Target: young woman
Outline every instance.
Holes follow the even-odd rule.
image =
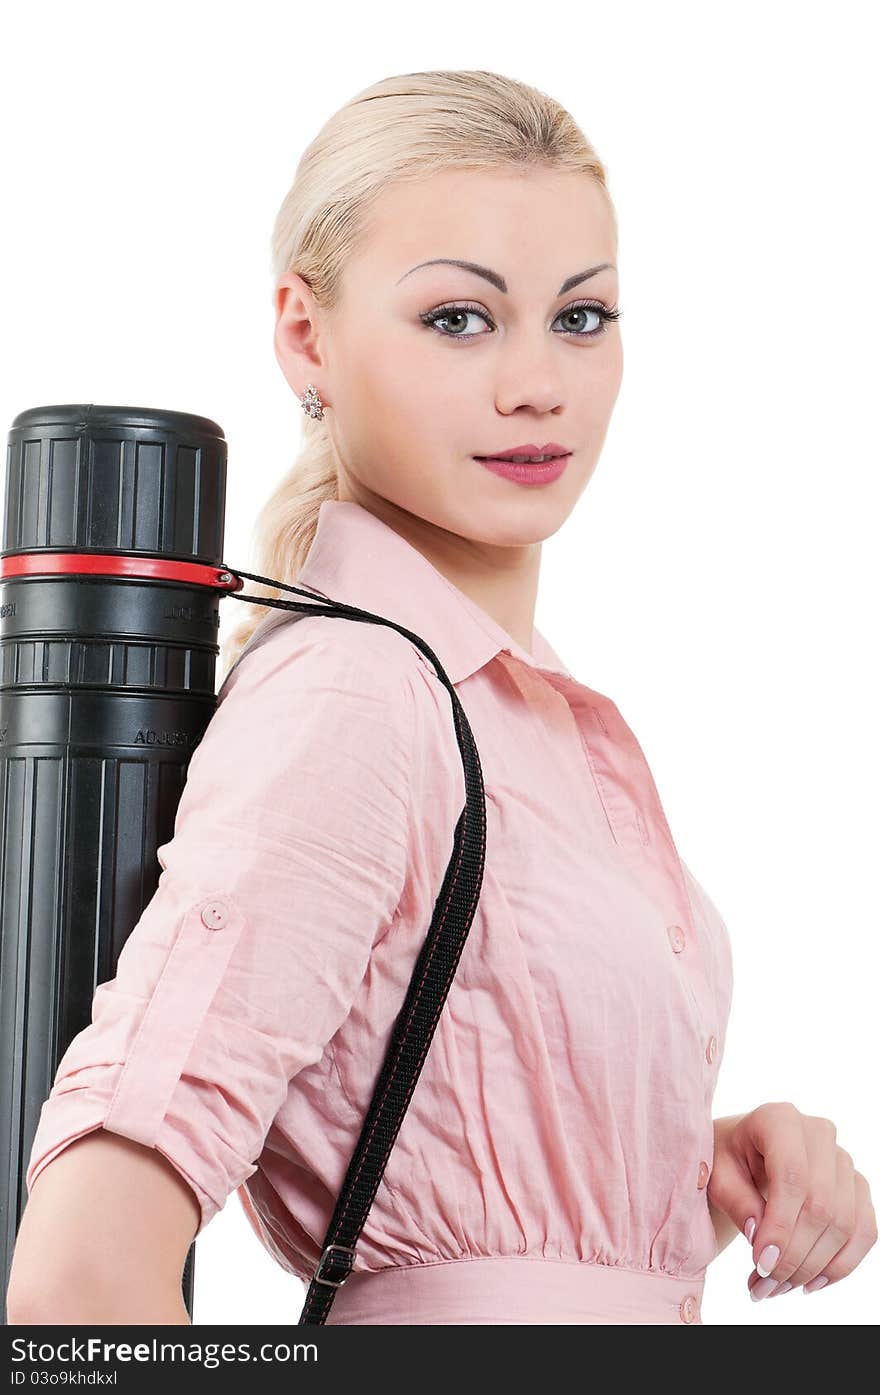
[[[712,1106],[733,991],[730,941],[720,913],[678,853],[641,747],[614,702],[573,675],[533,623],[543,543],[570,518],[596,467],[622,377],[616,221],[601,162],[569,114],[543,92],[490,72],[411,73],[376,83],[336,113],[305,152],[274,229],[275,352],[285,377],[306,408],[304,451],[262,512],[256,571],[392,619],[430,644],[459,693],[480,753],[487,803],[486,865],[480,902],[445,1007],[330,1323],[699,1323],[707,1265],[739,1231],[752,1247],[751,1297],[844,1278],[877,1237],[867,1182],[835,1140],[834,1125],[779,1102],[713,1121]],[[187,1321],[179,1284],[188,1246],[237,1188],[257,1235],[281,1264],[308,1284],[440,888],[465,790],[448,693],[423,653],[394,628],[247,607],[217,710],[193,759],[159,886],[60,1067],[34,1142],[12,1283],[18,1320]]]

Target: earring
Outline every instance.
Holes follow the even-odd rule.
[[[310,383],[307,386],[306,391],[301,400],[301,404],[305,412],[314,418],[322,419],[324,415],[323,403],[314,385]]]

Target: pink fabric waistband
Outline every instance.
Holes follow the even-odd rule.
[[[570,1262],[526,1256],[503,1256],[410,1265],[353,1274],[337,1290],[325,1325],[377,1324],[382,1325],[559,1324],[702,1324],[701,1311],[704,1277],[678,1278],[656,1270],[637,1270],[591,1262]]]

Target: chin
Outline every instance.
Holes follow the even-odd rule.
[[[501,547],[524,547],[538,545],[551,536],[561,527],[571,510],[545,502],[530,501],[526,505],[520,504],[506,516],[500,517],[498,507],[483,510],[476,501],[469,512],[466,524],[459,532],[474,541]]]

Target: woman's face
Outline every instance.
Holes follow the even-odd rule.
[[[325,417],[340,463],[340,494],[386,516],[400,510],[471,541],[510,546],[539,542],[556,532],[572,510],[596,467],[622,378],[620,326],[600,313],[617,308],[616,236],[606,198],[596,181],[584,173],[505,172],[445,171],[417,183],[388,186],[370,210],[367,242],[345,269],[338,306],[330,314],[314,306],[309,290],[295,274],[281,280],[295,289],[279,322],[279,362],[298,394],[313,380],[329,410]],[[493,473],[473,457],[553,442],[571,452],[563,474],[551,482],[523,484]],[[312,316],[314,339],[284,335],[283,314],[297,318],[296,302]],[[490,271],[492,278],[449,264],[420,265],[436,258],[463,260]]]

